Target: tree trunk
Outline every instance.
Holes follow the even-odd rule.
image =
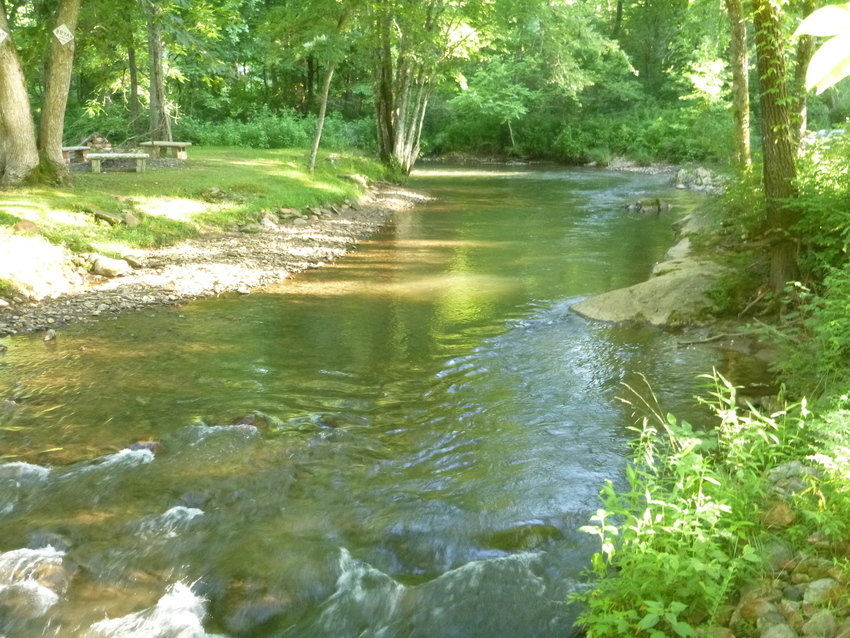
[[[309,171],[313,173],[316,161],[326,114],[326,110],[329,92],[330,87],[335,68],[335,62],[330,62],[327,70],[322,89],[320,108],[317,121],[317,128],[308,165]]]
[[[50,57],[48,61],[38,143],[40,160],[47,175],[54,181],[64,184],[71,181],[71,176],[62,154],[65,113],[70,86],[75,46],[75,39],[64,42],[52,33]],[[64,25],[71,34],[75,33],[81,0],[60,0],[56,16],[56,27],[60,28]]]
[[[771,238],[771,264],[769,282],[775,294],[781,293],[787,283],[797,277],[797,243],[791,235],[792,228],[798,220],[798,216],[790,205],[790,201],[795,195],[795,146],[793,142],[790,119],[786,69],[780,11],[774,0],[753,0],[754,19],[761,112],[762,118],[764,188],[766,200],[766,232]]]
[[[376,121],[379,158],[386,165],[392,164],[394,131],[394,116],[392,52],[390,31],[391,21],[389,14],[381,18],[378,26],[380,42],[380,47],[377,53],[377,62],[374,73],[376,86],[375,95]]]
[[[738,166],[745,171],[749,171],[751,167],[750,126],[750,110],[749,97],[747,31],[746,20],[741,0],[725,0],[730,25],[731,37],[730,45],[732,62],[733,86],[733,99],[732,110],[734,123],[736,158]]]
[[[5,141],[6,162],[0,182],[0,186],[9,186],[19,184],[29,177],[39,162],[34,122],[22,68],[11,34],[0,45],[0,111],[3,115],[6,130]],[[0,26],[6,33],[10,32],[3,4],[0,2]]]
[[[619,36],[621,28],[623,15],[623,10],[624,0],[617,0],[615,19],[611,35],[611,39],[617,39]]]
[[[129,108],[131,119],[131,131],[134,137],[140,136],[141,112],[141,106],[139,97],[138,76],[135,47],[131,45],[127,47],[128,59],[128,67],[130,83]]]
[[[152,141],[172,141],[170,124],[165,97],[163,66],[163,46],[159,21],[161,9],[154,4],[156,0],[152,0],[148,5],[147,23],[150,73],[149,74],[150,85],[149,94],[150,118],[149,133]]]
[[[796,142],[798,145],[807,132],[807,92],[805,80],[808,68],[814,52],[814,37],[810,35],[803,35],[798,37],[796,52],[796,63],[792,91],[793,98],[791,119]],[[818,4],[817,0],[803,0],[802,6],[803,20],[816,10]]]
[[[5,170],[6,160],[6,141],[7,135],[2,112],[0,109],[0,176],[1,178]]]

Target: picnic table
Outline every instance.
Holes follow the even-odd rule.
[[[191,146],[193,144],[189,142],[149,141],[140,143],[140,146],[149,148],[153,157],[160,157],[163,149],[172,149],[173,156],[174,158],[184,160],[188,159],[187,147]]]
[[[77,162],[82,162],[86,161],[87,152],[91,149],[86,145],[82,145],[80,146],[67,146],[62,148],[63,158],[67,164],[71,161],[71,155],[73,152],[73,160]]]
[[[88,159],[91,160],[92,173],[101,173],[101,160],[106,159],[136,159],[136,172],[143,173],[146,169],[146,161],[151,156],[147,153],[122,153],[118,152],[114,153],[88,153]]]

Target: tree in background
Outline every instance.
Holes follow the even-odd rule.
[[[751,166],[750,127],[749,74],[749,65],[747,41],[747,26],[745,14],[741,0],[725,0],[730,27],[730,52],[732,72],[732,111],[734,127],[736,161],[739,167],[747,172]]]

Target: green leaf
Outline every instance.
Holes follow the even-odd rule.
[[[832,5],[821,8],[809,15],[798,27],[793,36],[810,35],[824,37],[837,35],[845,30],[850,29],[850,3],[840,5]]]
[[[691,625],[683,621],[679,621],[671,624],[671,625],[676,633],[683,638],[695,635],[695,631]]]
[[[808,69],[806,80],[807,89],[816,88],[819,94],[850,74],[850,30],[832,38],[817,50],[813,56]]]
[[[647,630],[655,626],[659,622],[660,618],[657,614],[649,613],[638,623],[637,627],[643,630]]]

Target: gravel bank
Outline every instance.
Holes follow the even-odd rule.
[[[382,185],[365,194],[358,203],[310,209],[305,215],[292,218],[269,216],[260,224],[252,224],[240,231],[211,234],[166,248],[146,250],[134,249],[126,252],[126,257],[134,266],[129,274],[111,278],[90,274],[84,274],[84,284],[60,296],[34,302],[14,301],[9,305],[0,305],[0,336],[55,329],[73,322],[91,322],[122,313],[160,306],[183,304],[193,299],[229,292],[245,293],[278,282],[295,273],[319,267],[344,255],[358,242],[368,238],[386,222],[394,212],[408,208],[428,198],[399,187]]]

